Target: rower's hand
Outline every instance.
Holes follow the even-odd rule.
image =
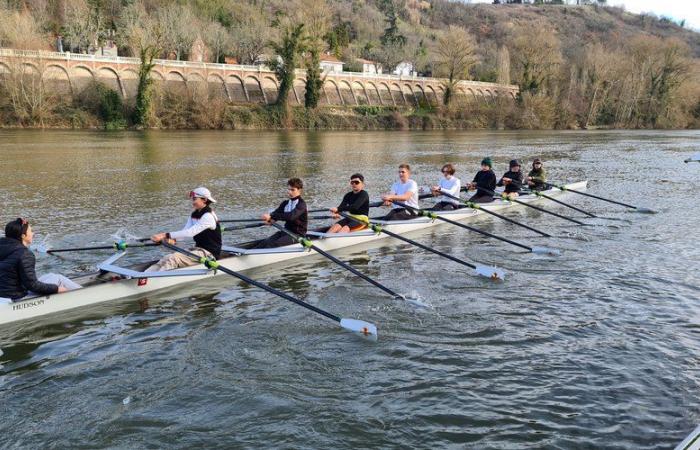
[[[440,193],[440,187],[438,186],[432,186],[431,188],[433,196],[438,196]]]
[[[68,289],[67,288],[62,286],[58,286],[58,291],[56,292],[61,293],[63,293],[68,291]]]
[[[512,182],[512,179],[511,178],[503,177],[502,180],[505,184],[508,184]]]
[[[261,216],[262,221],[266,222],[267,223],[271,223],[272,221],[271,215],[266,213]]]
[[[331,207],[329,211],[334,215],[338,215],[338,209],[337,207],[333,207],[332,209]]]
[[[336,213],[332,213],[331,216],[334,219],[339,219],[341,216],[340,215]]]
[[[166,237],[166,233],[159,233],[152,236],[151,235],[151,240],[156,243],[158,243],[165,239]]]
[[[467,190],[473,190],[475,186],[475,183],[471,182],[466,185]]]

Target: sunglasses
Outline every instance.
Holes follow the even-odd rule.
[[[449,171],[447,170],[443,170],[442,173],[445,174],[449,174]]]
[[[353,185],[358,185],[362,182],[359,180],[350,180],[350,183]]]

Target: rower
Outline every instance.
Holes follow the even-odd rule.
[[[488,203],[493,201],[494,199],[493,195],[496,187],[496,177],[492,169],[492,161],[489,157],[485,157],[481,162],[481,169],[475,176],[472,182],[467,185],[467,189],[470,190],[476,189],[477,191],[469,200],[469,202],[478,203]]]
[[[441,169],[443,177],[439,182],[439,184],[431,188],[433,195],[437,196],[442,191],[455,197],[459,197],[461,186],[460,180],[454,176],[456,170],[453,164],[447,162]],[[437,203],[430,209],[438,211],[443,210],[453,210],[459,208],[460,202],[452,198],[445,196],[440,196]]]
[[[410,178],[411,171],[409,164],[401,164],[399,167],[399,180],[392,185],[390,193],[382,196],[385,206],[391,205],[392,209],[388,214],[380,219],[385,221],[398,220],[409,220],[416,217],[415,211],[411,209],[405,209],[391,203],[395,200],[415,208],[419,208],[418,201],[418,187],[416,182]]]
[[[298,178],[290,178],[287,183],[287,194],[289,199],[282,202],[275,210],[268,214],[263,214],[261,218],[263,222],[271,223],[275,221],[285,221],[285,229],[299,236],[305,236],[307,231],[308,223],[308,218],[307,205],[301,196],[303,189],[303,181]],[[279,231],[266,239],[262,240],[252,247],[258,249],[279,247],[293,244],[296,242],[289,234]]]
[[[547,189],[546,180],[546,172],[540,159],[536,158],[533,162],[532,169],[528,174],[526,179],[530,188],[530,189],[539,191]]]
[[[28,295],[48,295],[65,292],[69,290],[78,289],[83,287],[62,275],[50,273],[37,278],[35,270],[35,257],[29,247],[33,240],[33,231],[28,221],[21,217],[8,223],[5,227],[5,237],[0,239],[0,297],[14,301],[19,300]]]
[[[509,169],[498,182],[496,186],[505,186],[504,195],[510,199],[518,197],[523,184],[523,173],[522,175],[520,164],[517,159],[512,159],[509,164]]]
[[[339,218],[339,212],[345,212],[361,221],[363,223],[356,223],[347,218],[344,218],[332,225],[327,232],[332,233],[358,231],[367,227],[364,222],[368,222],[369,206],[369,195],[364,189],[364,179],[363,175],[359,173],[355,173],[350,178],[351,191],[344,196],[339,206],[329,209],[335,219]]]
[[[189,248],[190,252],[206,258],[220,258],[222,243],[222,233],[218,218],[211,208],[212,204],[216,203],[209,190],[203,187],[199,187],[188,194],[192,202],[193,211],[188,219],[184,228],[179,231],[155,234],[150,238],[154,242],[160,242],[164,240],[173,245],[177,239],[194,238],[195,246]],[[181,253],[172,253],[163,257],[155,264],[149,267],[146,271],[163,271],[172,270],[197,264],[197,262]]]

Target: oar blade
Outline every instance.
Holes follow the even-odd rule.
[[[553,256],[557,256],[561,254],[560,250],[552,248],[546,247],[541,247],[535,246],[534,248],[533,246],[531,252],[534,254],[541,254]]]
[[[345,329],[354,333],[356,333],[371,340],[377,340],[378,336],[377,329],[375,325],[361,320],[345,318],[342,318],[340,322],[340,326]]]
[[[649,208],[641,207],[636,207],[635,210],[636,212],[646,214],[657,214],[657,211],[653,210]]]
[[[492,267],[483,265],[477,265],[475,269],[475,274],[494,280],[503,281],[505,278],[505,271],[496,267]]]

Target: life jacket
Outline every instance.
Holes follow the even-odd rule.
[[[193,238],[197,247],[207,250],[216,258],[220,258],[222,243],[222,233],[220,223],[217,216],[216,216],[208,205],[200,210],[194,211],[191,215],[192,219],[200,220],[202,216],[207,213],[211,213],[216,219],[216,229],[207,229],[194,236]]]

